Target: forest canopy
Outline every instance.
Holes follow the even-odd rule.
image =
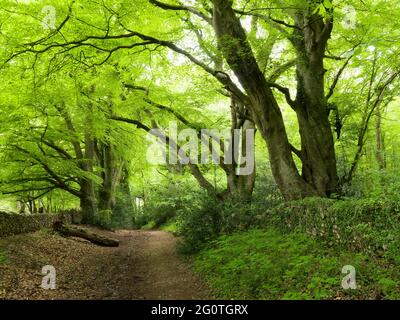
[[[394,183],[397,164],[398,66],[398,1],[232,1],[224,0],[179,2],[150,0],[131,1],[58,1],[50,5],[45,1],[20,1],[3,1],[0,10],[1,32],[1,153],[0,190],[5,198],[20,201],[20,206],[45,207],[50,211],[80,205],[88,221],[95,220],[99,212],[111,212],[119,202],[135,200],[140,203],[161,185],[168,189],[177,184],[204,191],[220,200],[251,201],[254,190],[268,179],[286,201],[310,197],[339,197],[384,192],[386,178]],[[169,126],[174,122],[178,131],[190,129],[197,135],[199,146],[216,139],[211,130],[227,131],[226,141],[208,150],[214,161],[199,161],[200,156],[187,149],[185,137],[176,136]],[[169,150],[176,149],[179,160],[174,162],[170,153],[165,164],[154,165],[149,159],[153,156],[149,139],[151,135]],[[242,175],[246,150],[252,155],[255,170]],[[375,185],[371,188],[361,188],[363,177],[373,174]],[[238,136],[242,147],[226,148]],[[232,153],[234,161],[222,163]]]

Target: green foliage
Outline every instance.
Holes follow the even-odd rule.
[[[96,217],[95,216],[95,220],[93,223],[98,226],[108,229],[109,228],[111,228],[112,222],[112,217],[113,213],[112,210],[99,210]]]
[[[150,224],[154,227],[159,227],[175,217],[176,213],[176,206],[175,202],[168,199],[158,198],[157,196],[157,200],[147,202],[139,212],[135,213],[134,221],[135,227],[140,228]]]
[[[169,221],[169,222],[165,224],[160,227],[160,230],[164,231],[169,232],[175,235],[178,235],[178,227],[175,221]]]
[[[180,211],[190,207],[195,203],[200,193],[198,187],[189,181],[188,181],[186,176],[178,177],[180,176],[175,177],[170,173],[171,178],[173,182],[169,181],[165,184],[161,183],[157,183],[157,188],[146,186],[149,194],[145,199],[143,207],[134,214],[134,224],[136,228],[140,228],[151,225],[151,228],[160,228],[161,226],[174,222]]]
[[[133,208],[131,203],[130,202],[130,198],[128,199],[116,201],[118,202],[112,212],[111,223],[111,224],[113,228],[122,229],[130,229],[134,227],[134,223]]]
[[[195,260],[195,269],[204,276],[216,291],[217,296],[224,299],[343,299],[358,298],[373,299],[379,297],[394,299],[400,297],[399,276],[396,265],[380,265],[381,261],[369,259],[366,255],[353,253],[346,251],[334,251],[323,246],[303,233],[291,233],[285,235],[274,229],[252,230],[218,238],[197,256]],[[344,276],[341,272],[344,265],[351,265],[355,267],[356,271],[357,290],[346,291],[342,289],[341,283]]]
[[[260,225],[263,221],[265,208],[271,208],[282,202],[282,198],[277,193],[276,186],[269,184],[270,180],[264,181],[260,178],[260,184],[256,190],[252,202],[247,202],[240,199],[229,199],[222,201],[205,193],[200,193],[188,203],[182,206],[177,217],[177,228],[178,232],[183,238],[180,248],[180,252],[188,254],[198,252],[208,242],[223,234],[228,234],[242,230],[246,230],[252,227]]]
[[[196,270],[207,278],[220,297],[226,299],[361,299],[394,299],[400,296],[398,265],[400,254],[400,209],[397,198],[335,200],[311,198],[289,203],[282,203],[273,207],[263,206],[259,203],[235,205],[231,203],[220,203],[207,200],[187,211],[178,225],[179,230],[184,239],[180,249],[184,253],[201,253],[196,256]],[[358,289],[354,291],[343,291],[340,286],[342,277],[341,268],[347,264],[356,267]],[[238,233],[234,231],[263,226],[268,230],[252,230]]]
[[[385,170],[380,170],[374,167],[369,166],[362,168],[355,177],[350,185],[344,185],[343,187],[344,195],[349,198],[364,198],[383,199],[387,199],[389,200],[398,197],[398,191],[400,187],[400,177],[397,169],[393,168]],[[386,160],[390,160],[388,156]],[[397,161],[397,159],[393,159],[393,161]]]
[[[398,261],[400,254],[399,248],[400,212],[399,202],[397,198],[333,200],[314,198],[310,198],[305,200],[282,204],[272,209],[265,210],[260,221],[263,226],[274,226],[286,232],[296,230],[304,232],[315,238],[322,240],[329,247],[337,247],[360,251],[378,256],[384,256],[392,261]]]
[[[152,230],[156,229],[157,225],[155,224],[157,223],[151,220],[149,222],[141,227],[142,230]]]
[[[115,200],[115,204],[112,210],[111,216],[109,219],[109,226],[114,229],[132,229],[134,226],[134,212],[135,208],[133,205],[132,197],[130,193],[129,186],[124,178],[118,188]]]
[[[218,243],[225,251],[230,243],[240,256],[219,272],[234,272],[245,275],[238,292],[250,297],[309,298],[332,298],[338,265],[344,262],[344,256],[316,254],[316,245],[306,234],[323,242],[323,250],[343,248],[394,263],[400,263],[399,152],[399,104],[400,84],[398,77],[399,1],[375,1],[287,0],[262,0],[236,1],[235,8],[246,7],[247,14],[237,14],[246,33],[241,39],[224,35],[216,44],[216,34],[221,33],[190,10],[163,10],[146,0],[96,1],[52,1],[56,12],[56,30],[45,29],[42,24],[44,0],[28,1],[6,1],[0,4],[0,84],[0,194],[15,203],[42,200],[56,211],[64,208],[77,207],[83,193],[96,203],[113,188],[106,184],[124,175],[124,189],[117,192],[115,206],[112,211],[100,209],[92,222],[107,228],[161,228],[182,235],[181,252],[196,253],[221,236],[258,227],[273,227],[284,233],[299,232],[284,238],[276,231],[253,231],[220,239]],[[297,150],[306,145],[299,133],[298,115],[287,105],[299,85],[295,66],[301,66],[297,34],[309,27],[315,31],[325,30],[318,41],[329,36],[327,51],[323,53],[324,75],[319,90],[332,91],[329,100],[331,109],[330,121],[337,134],[335,142],[340,176],[345,181],[355,158],[358,162],[356,174],[351,184],[343,186],[344,200],[314,199],[284,204],[272,177],[267,154],[267,145],[259,133],[256,137],[257,178],[255,191],[251,203],[235,199],[221,201],[199,190],[187,166],[155,166],[148,162],[144,131],[129,124],[115,121],[116,116],[142,123],[142,128],[167,127],[170,121],[179,121],[178,128],[231,128],[230,110],[257,118],[259,114],[241,102],[263,100],[240,77],[231,79],[237,90],[222,80],[235,69],[250,70],[253,64],[260,67],[257,77],[265,74],[265,80],[276,83],[266,97],[282,113],[285,129],[276,131],[283,141],[287,138]],[[226,168],[199,164],[199,171],[216,191],[224,191],[227,185]],[[10,226],[8,219],[0,234],[34,230],[50,222],[45,218],[34,217],[27,222]],[[396,297],[394,278],[383,273],[376,283],[386,297]],[[377,160],[378,110],[381,115],[382,149],[386,167],[378,169]],[[192,7],[208,16],[213,9],[210,1],[190,1]],[[364,255],[359,255],[354,262],[372,274]],[[258,129],[275,120],[265,115],[258,118]],[[144,206],[133,210],[131,194],[144,201]],[[297,19],[306,21],[313,14],[306,27],[294,27]],[[354,6],[356,17],[350,17],[344,8]],[[254,245],[261,254],[249,252],[248,245]],[[302,155],[294,158],[300,172]],[[240,99],[239,89],[251,99]],[[332,35],[325,33],[330,31],[332,14],[334,23]],[[221,282],[219,286],[228,292],[229,285]],[[265,11],[258,19],[250,14]],[[268,274],[276,275],[276,279],[263,279]],[[230,261],[227,250],[221,257]],[[322,112],[326,111],[326,103],[320,103]],[[356,18],[352,26],[344,21]],[[311,49],[307,40],[303,50]],[[120,166],[127,170],[124,174],[119,173]],[[15,221],[26,221],[26,217],[18,217]],[[238,54],[229,60],[230,52]],[[269,260],[261,260],[265,252]],[[250,46],[242,45],[247,38]],[[246,245],[234,242],[242,239]],[[256,271],[260,267],[261,279]]]
[[[159,227],[175,217],[177,211],[174,203],[166,201],[168,202],[155,203],[149,204],[144,207],[143,212],[138,214],[135,218],[135,223],[136,227],[140,228],[149,223],[152,222],[155,227]]]
[[[93,223],[98,226],[102,227],[106,229],[132,229],[134,226],[134,217],[133,208],[130,195],[127,190],[123,190],[120,186],[120,189],[116,197],[116,201],[115,206],[111,209],[102,210],[98,210],[97,214]]]
[[[180,243],[179,250],[181,253],[190,254],[198,251],[208,242],[216,238],[220,234],[222,225],[220,211],[221,207],[217,200],[210,198],[206,195],[201,195],[188,206],[184,207],[181,209],[177,218],[177,226],[179,234],[183,236],[183,242]]]

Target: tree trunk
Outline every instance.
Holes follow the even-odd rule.
[[[303,198],[309,196],[319,195],[299,174],[293,159],[290,143],[289,143],[281,111],[265,78],[257,63],[251,48],[246,38],[246,34],[241,25],[232,8],[232,1],[226,0],[213,0],[214,7],[213,11],[214,27],[220,48],[229,65],[234,72],[249,97],[249,107],[251,115],[257,127],[267,144],[272,172],[278,186],[285,198],[289,200]]]
[[[334,140],[329,119],[329,112],[325,92],[325,76],[324,59],[326,48],[332,29],[332,22],[325,22],[319,14],[313,14],[309,12],[301,11],[296,14],[295,22],[296,28],[292,42],[297,52],[297,65],[296,69],[297,81],[296,111],[298,120],[301,139],[302,176],[317,192],[321,196],[327,196],[338,191],[338,180]]]
[[[232,153],[233,164],[225,166],[228,169],[226,173],[228,189],[225,193],[223,198],[229,197],[239,202],[251,202],[255,184],[256,173],[255,154],[254,146],[248,145],[247,136],[247,130],[253,130],[253,140],[255,137],[255,125],[252,120],[247,119],[247,111],[244,105],[232,96],[231,115],[231,127],[232,131],[231,136],[231,140],[235,145],[232,144]],[[249,175],[241,169],[245,166],[250,166],[254,168]],[[236,160],[240,162],[242,157],[246,159],[246,163],[238,163]],[[241,130],[240,137],[237,137],[235,131],[237,130]],[[241,149],[239,143],[238,138],[241,140]],[[252,161],[252,163],[247,163],[247,162]]]
[[[82,223],[94,223],[97,215],[97,204],[98,206],[96,195],[95,184],[93,180],[88,178],[84,178],[80,180],[81,193],[80,202],[82,213]],[[93,167],[95,152],[95,146],[93,137],[89,130],[85,134],[85,153],[82,165],[81,164],[82,169],[89,173],[93,173]]]
[[[87,240],[97,245],[108,247],[119,247],[119,241],[117,240],[102,236],[80,227],[68,225],[63,225],[62,222],[55,222],[53,227],[56,231],[65,236],[69,236],[82,238]]]
[[[93,192],[91,192],[91,187],[86,185],[82,188],[82,192],[84,193],[80,199],[80,206],[82,213],[82,223],[89,224],[91,224],[95,222],[95,218],[97,215],[97,207],[96,200],[94,196]],[[85,189],[89,189],[89,191],[84,191]]]
[[[385,148],[384,144],[384,140],[382,132],[382,121],[381,110],[380,106],[377,106],[376,113],[376,143],[376,158],[378,166],[381,171],[385,169],[386,169],[386,163],[384,154]]]
[[[104,145],[102,148],[102,156],[103,158],[101,162],[103,170],[102,174],[103,182],[101,188],[99,192],[99,210],[112,210],[115,203],[115,199],[113,191],[114,181],[115,163],[113,154],[112,147],[108,145]]]

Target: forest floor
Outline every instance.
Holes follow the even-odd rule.
[[[190,261],[185,260],[176,253],[176,245],[177,239],[170,233],[159,231],[141,231],[121,230],[113,232],[96,230],[96,232],[119,240],[121,245],[117,248],[106,248],[97,246],[79,238],[65,238],[45,230],[30,234],[21,235],[0,239],[0,287],[0,299],[125,299],[129,300],[168,299],[174,300],[189,299],[212,299],[211,293],[197,276],[192,273]],[[56,290],[41,289],[42,278],[42,266],[51,265],[56,268]]]

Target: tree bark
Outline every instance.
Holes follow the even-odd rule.
[[[338,191],[338,180],[334,140],[329,119],[329,111],[325,94],[325,76],[324,59],[326,48],[332,29],[332,21],[325,22],[319,14],[312,14],[300,10],[295,16],[295,24],[296,28],[292,40],[293,44],[297,52],[297,64],[296,68],[297,80],[297,93],[295,107],[298,119],[301,142],[302,175],[305,181],[313,187],[320,196],[327,196]]]
[[[376,118],[375,134],[376,136],[376,158],[379,170],[383,170],[386,169],[386,163],[384,154],[385,150],[384,140],[382,132],[382,119],[381,110],[380,106],[378,106],[375,114]]]
[[[81,194],[80,201],[82,213],[82,219],[83,223],[94,223],[97,215],[97,210],[98,206],[96,194],[95,183],[92,179],[84,177],[80,180]],[[85,151],[84,158],[81,165],[82,169],[88,173],[93,175],[93,168],[95,153],[95,146],[94,139],[91,132],[91,124],[92,120],[90,116],[88,116],[88,120],[89,128],[85,133]]]
[[[232,70],[233,70],[246,92],[250,100],[248,105],[252,117],[257,127],[267,144],[270,157],[270,163],[275,180],[284,197],[289,200],[319,195],[299,174],[293,159],[290,145],[285,128],[281,111],[273,94],[271,89],[258,65],[239,20],[236,16],[232,7],[232,1],[226,0],[213,0],[213,11],[214,27],[217,37],[220,49]]]
[[[54,230],[65,236],[69,236],[82,238],[87,240],[97,245],[108,247],[119,247],[119,241],[117,240],[102,236],[80,227],[69,225],[63,225],[62,222],[55,222],[53,226]]]
[[[117,164],[116,158],[113,152],[112,146],[108,145],[101,145],[101,154],[102,158],[100,162],[102,169],[103,169],[102,174],[103,183],[99,191],[99,210],[112,210],[115,205],[115,185],[119,182],[115,176],[116,172],[119,168]]]

